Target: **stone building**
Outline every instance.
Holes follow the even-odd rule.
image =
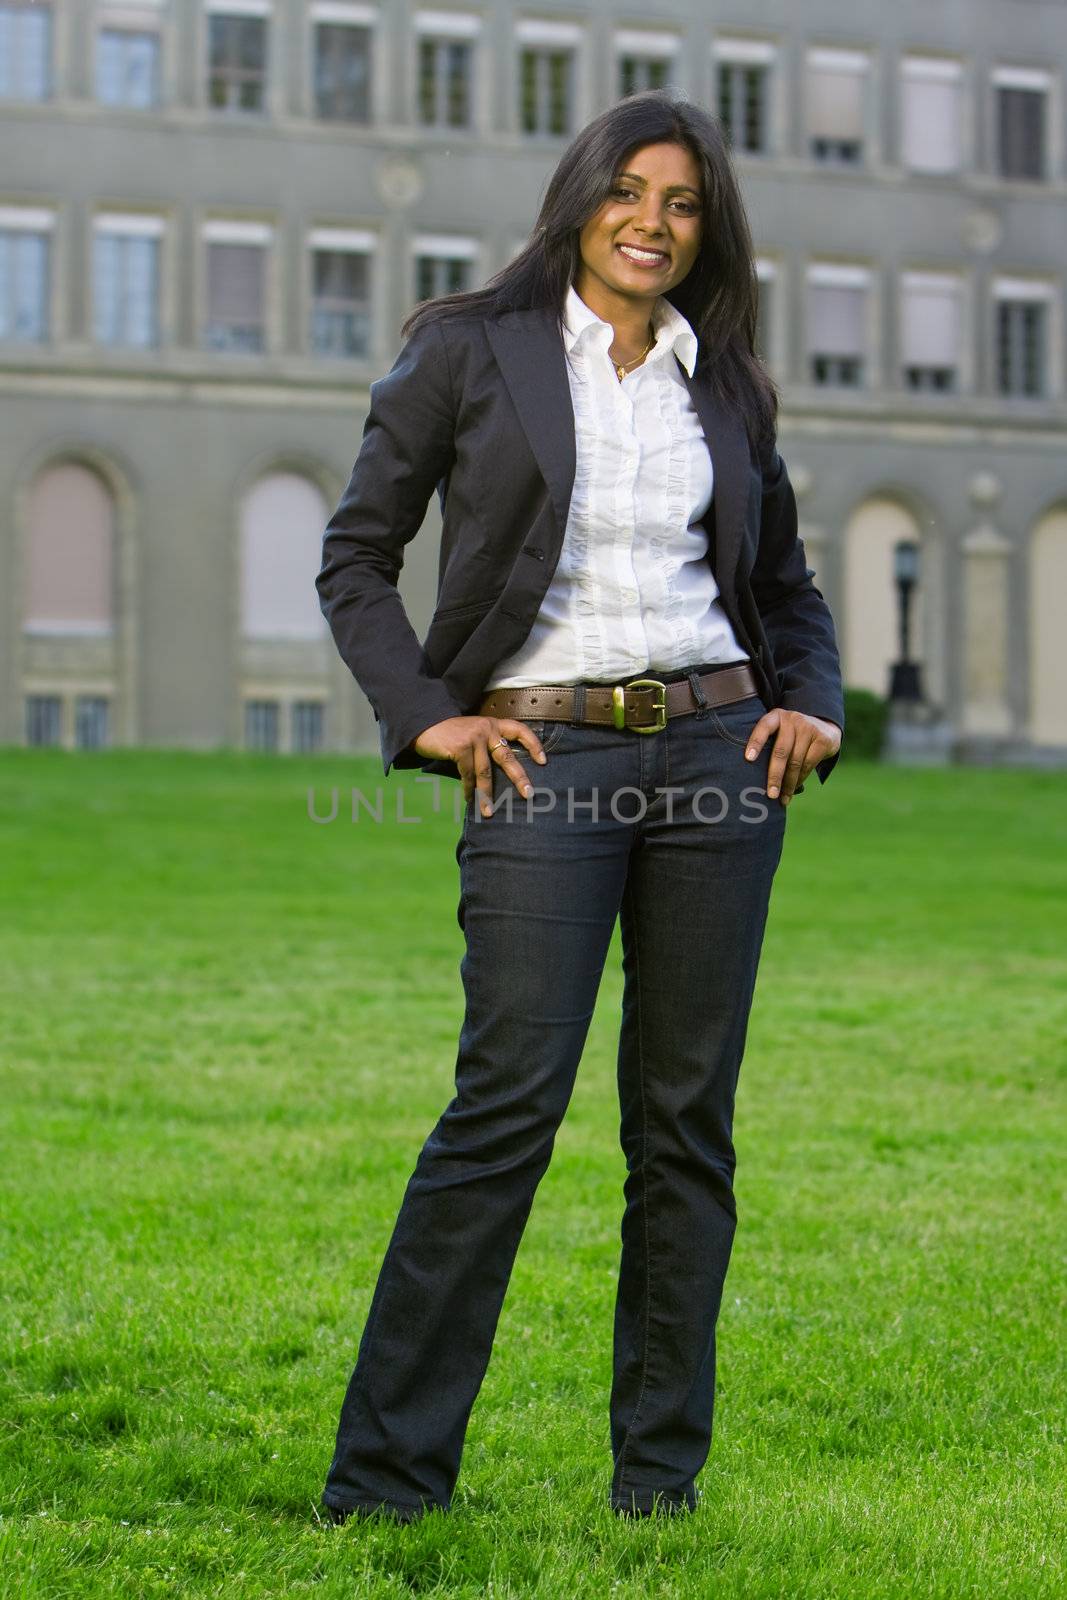
[[[1065,349],[1067,6],[1060,0],[899,1],[890,7],[773,0],[647,0],[639,12],[604,3],[372,0],[0,0],[0,740],[10,743],[377,750],[374,716],[334,649],[313,593],[323,529],[359,448],[370,383],[393,363],[401,320],[418,299],[486,279],[524,244],[549,174],[572,133],[615,97],[668,83],[719,112],[729,128],[760,255],[762,349],[784,395],[779,439],[797,492],[809,557],[838,620],[847,683],[884,692],[897,648],[896,546],[918,547],[913,643],[927,697],[963,756],[1055,761],[1067,756],[1067,658],[1058,645],[1067,592],[1067,381]],[[420,634],[433,608],[439,511],[434,500],[402,574],[401,594]]]

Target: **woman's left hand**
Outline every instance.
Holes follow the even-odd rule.
[[[794,794],[818,763],[837,752],[841,744],[842,730],[832,721],[797,711],[775,708],[763,715],[754,727],[746,748],[746,759],[755,760],[769,737],[776,736],[768,770],[767,795],[772,798],[781,793],[781,804],[787,805]]]

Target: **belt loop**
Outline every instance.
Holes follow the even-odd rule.
[[[708,702],[696,669],[692,669],[685,674],[698,708],[695,714],[698,718],[703,716],[708,708]]]
[[[573,687],[573,694],[571,726],[576,727],[583,722],[585,713],[586,687],[584,683],[576,683]]]

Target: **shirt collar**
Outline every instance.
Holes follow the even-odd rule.
[[[698,349],[698,341],[691,324],[665,296],[659,295],[654,303],[652,313],[652,324],[657,340],[642,365],[666,358],[674,351],[690,376],[694,373]],[[607,351],[614,338],[614,330],[611,324],[598,317],[579,295],[571,283],[566,296],[564,323],[564,338],[567,351],[571,351],[582,337]]]

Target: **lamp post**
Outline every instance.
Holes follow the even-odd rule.
[[[919,702],[923,698],[920,680],[920,664],[909,659],[909,629],[911,597],[919,577],[919,545],[913,540],[899,540],[894,547],[894,573],[898,594],[900,659],[891,665],[889,696],[891,702]]]

